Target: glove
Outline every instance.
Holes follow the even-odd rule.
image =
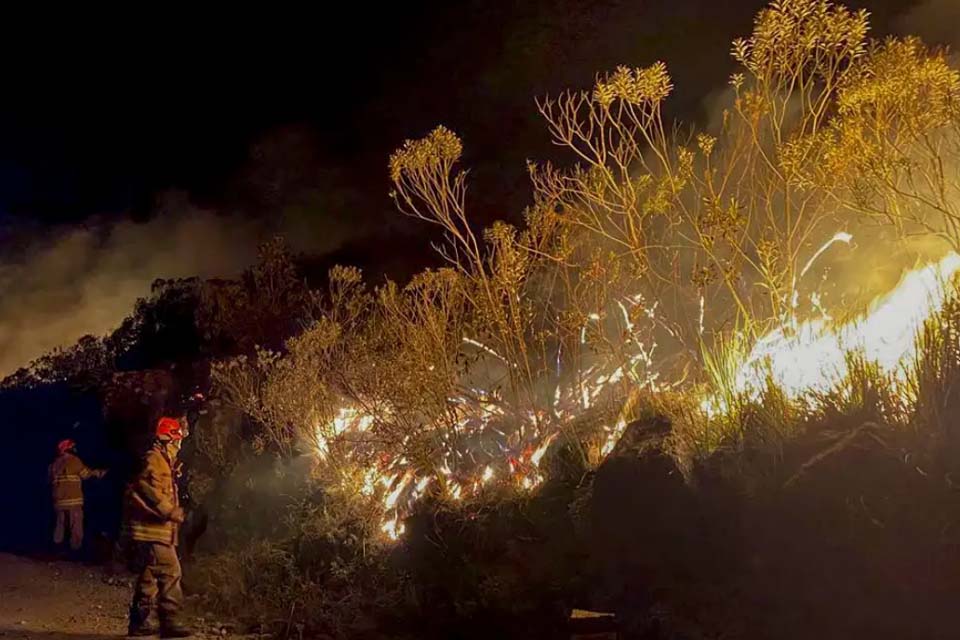
[[[170,520],[178,524],[182,524],[185,520],[185,513],[182,507],[176,507],[173,511],[170,516]]]
[[[98,470],[94,472],[94,476],[99,479],[100,479],[106,476],[108,472],[108,470]]]

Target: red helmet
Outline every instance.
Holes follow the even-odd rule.
[[[61,454],[65,453],[75,448],[76,444],[74,440],[70,439],[63,439],[57,444],[58,452]]]
[[[169,417],[161,417],[157,423],[156,432],[156,437],[161,440],[181,441],[184,436],[181,423],[178,419]]]

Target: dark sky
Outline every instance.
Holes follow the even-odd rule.
[[[50,8],[41,16],[0,15],[0,377],[54,346],[69,344],[85,333],[103,334],[117,325],[157,277],[232,276],[253,260],[256,244],[275,231],[284,233],[297,250],[363,266],[374,280],[385,272],[401,278],[431,259],[426,227],[394,213],[388,197],[387,158],[407,137],[420,137],[442,122],[464,138],[466,165],[472,169],[468,202],[472,217],[483,225],[497,218],[516,221],[530,197],[524,162],[556,154],[535,111],[534,98],[569,88],[589,88],[596,74],[623,64],[642,67],[660,59],[668,64],[676,88],[668,103],[668,117],[699,122],[706,118],[711,95],[722,91],[733,68],[729,53],[732,38],[750,33],[753,16],[767,2],[707,0],[427,0],[402,3],[348,2],[315,4],[308,13],[260,4],[248,13],[235,4],[217,13],[137,7],[140,13],[92,12],[86,4],[72,14]],[[848,5],[871,10],[875,36],[906,28],[949,40],[956,37],[960,0],[849,0]]]
[[[299,153],[301,162],[326,165],[319,188],[354,192],[357,216],[375,216],[387,206],[386,157],[406,136],[420,135],[442,121],[463,135],[484,215],[505,215],[495,209],[523,204],[526,186],[522,160],[547,153],[547,137],[534,112],[533,97],[567,87],[589,85],[595,73],[622,63],[640,66],[661,58],[669,64],[677,89],[670,106],[675,116],[699,117],[705,91],[722,83],[731,67],[727,52],[733,36],[748,33],[753,16],[763,2],[703,0],[469,0],[464,2],[340,3],[299,15],[278,10],[268,14],[148,15],[124,24],[121,16],[82,16],[51,29],[46,22],[5,22],[0,120],[0,212],[47,223],[84,220],[92,215],[148,215],[158,193],[175,187],[207,206],[255,209],[270,202],[250,202],[251,155],[280,128],[309,150],[275,149],[282,156]],[[304,188],[284,157],[268,158],[254,170],[275,188]],[[873,0],[850,3],[871,9],[876,31],[887,31],[891,15],[906,10],[905,0]]]

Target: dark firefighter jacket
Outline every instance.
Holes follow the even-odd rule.
[[[123,534],[135,541],[176,545],[178,541],[178,526],[170,517],[179,505],[179,499],[175,476],[169,459],[159,446],[155,446],[145,454],[141,471],[127,487],[125,492],[123,524]]]
[[[74,454],[67,452],[58,456],[49,468],[49,478],[51,483],[53,501],[55,509],[69,509],[83,506],[83,498],[82,481],[86,479],[100,474],[96,471],[88,467]]]

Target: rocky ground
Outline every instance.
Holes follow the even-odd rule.
[[[103,638],[117,638],[125,635],[127,608],[131,592],[131,576],[124,573],[111,573],[100,567],[94,567],[63,560],[47,561],[0,553],[0,640],[97,640]],[[193,614],[189,620],[198,631],[197,638],[210,638],[226,634],[227,630],[221,625]]]
[[[46,562],[0,553],[0,636],[5,639],[117,637],[126,631],[126,612],[129,589],[127,576],[108,576],[99,568],[89,568],[80,564],[62,561]]]

